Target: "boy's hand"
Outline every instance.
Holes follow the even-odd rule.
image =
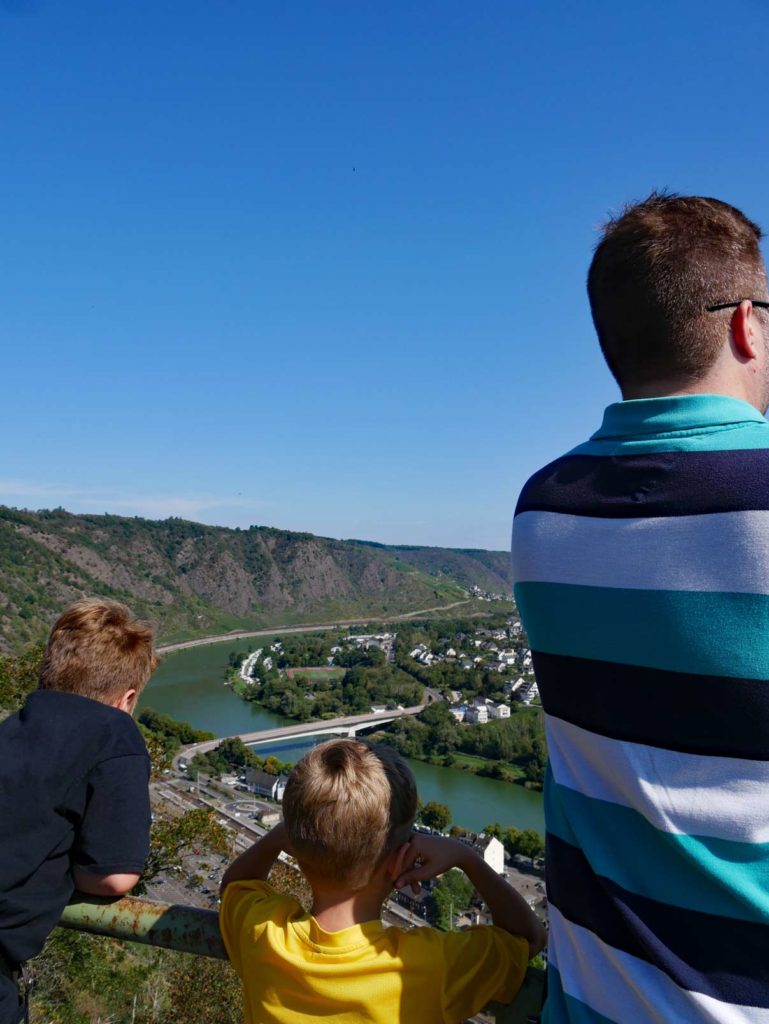
[[[282,820],[272,828],[270,834],[275,842],[279,844],[282,850],[291,856],[296,857],[290,842],[285,824]]]
[[[395,887],[400,889],[410,885],[414,893],[418,894],[420,890],[419,882],[439,875],[453,867],[461,867],[471,852],[465,845],[454,839],[417,833],[401,849],[393,874]]]

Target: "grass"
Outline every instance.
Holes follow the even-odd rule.
[[[309,679],[311,683],[344,677],[346,669],[338,667],[300,667],[287,669],[286,674],[290,680],[299,675],[303,676]]]
[[[469,754],[458,751],[454,751],[451,756],[455,759],[453,767],[464,769],[475,773],[490,769],[499,762],[495,760],[486,758],[481,756]],[[525,780],[525,772],[521,767],[513,764],[505,763],[504,769],[509,781]]]

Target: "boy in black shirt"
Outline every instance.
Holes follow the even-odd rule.
[[[15,980],[21,963],[39,952],[75,888],[89,894],[117,897],[126,893],[137,883],[147,856],[150,820],[148,784],[149,762],[145,744],[131,716],[140,693],[157,665],[151,627],[133,618],[129,610],[118,602],[94,599],[78,601],[62,614],[52,629],[41,666],[39,689],[30,694],[23,708],[0,724],[0,1024],[16,1024],[23,1012]]]

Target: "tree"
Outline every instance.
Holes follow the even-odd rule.
[[[522,856],[530,858],[533,864],[534,859],[543,856],[545,851],[544,842],[540,835],[534,829],[519,830],[512,827],[506,830],[503,839],[505,847],[509,854]]]
[[[453,928],[454,915],[467,909],[470,905],[474,890],[472,884],[460,870],[452,869],[440,877],[432,892],[432,899],[434,914],[434,920],[437,927],[447,931]]]
[[[20,708],[28,694],[37,688],[40,668],[44,650],[42,645],[36,645],[26,649],[22,654],[16,657],[8,657],[0,658],[0,708],[12,712]]]
[[[447,805],[433,801],[429,801],[422,809],[420,815],[421,819],[425,826],[440,832],[445,832],[452,820],[452,814],[450,809]]]
[[[229,831],[215,820],[214,813],[204,807],[186,812],[177,818],[164,818],[153,823],[150,836],[150,850],[143,876],[132,892],[136,896],[145,894],[147,882],[162,872],[174,871],[182,866],[182,857],[196,846],[202,846],[216,853],[229,857],[232,853]]]

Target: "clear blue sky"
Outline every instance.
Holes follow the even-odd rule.
[[[583,291],[596,229],[608,212],[656,187],[723,197],[769,228],[767,113],[769,7],[758,0],[654,0],[641,4],[452,0],[375,3],[305,0],[0,0],[0,335],[3,347],[1,502],[33,508],[185,517],[227,525],[263,524],[387,542],[506,548],[516,493],[530,472],[592,433],[616,390],[600,359]]]

